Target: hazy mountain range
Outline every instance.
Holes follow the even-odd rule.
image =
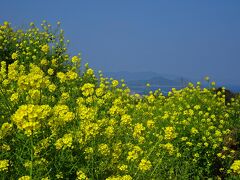
[[[132,93],[136,93],[143,94],[147,93],[150,90],[156,90],[160,88],[165,95],[168,92],[173,88],[179,89],[187,86],[188,82],[192,82],[194,83],[200,80],[184,77],[168,74],[163,74],[152,72],[135,72],[121,71],[119,72],[105,72],[104,75],[106,77],[111,77],[118,80],[124,79],[127,85],[132,91]],[[228,84],[222,84],[218,86],[224,86],[234,92],[240,92],[240,86]],[[206,82],[202,81],[203,87],[207,86]],[[149,82],[150,86],[151,87],[146,87],[147,82],[148,84]]]

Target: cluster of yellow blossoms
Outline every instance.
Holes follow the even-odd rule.
[[[33,134],[31,133],[36,133],[41,127],[42,126],[47,123],[47,118],[50,114],[51,111],[51,107],[47,105],[43,105],[39,106],[40,105],[35,105],[27,104],[29,105],[24,105],[20,106],[16,112],[12,115],[12,119],[13,123],[17,125],[18,129],[23,130],[25,131],[23,132],[29,136]]]
[[[146,95],[133,94],[124,82],[104,77],[101,71],[98,76],[86,63],[85,68],[80,68],[80,55],[71,57],[67,54],[62,29],[58,35],[50,32],[51,26],[44,21],[42,25],[42,32],[31,22],[31,28],[25,31],[12,29],[8,22],[0,26],[0,128],[0,179],[10,178],[23,180],[28,179],[95,179],[118,180],[147,179],[179,179],[206,178],[227,177],[238,178],[240,174],[239,152],[240,102],[238,97],[226,103],[224,89],[216,93],[212,83],[211,89],[202,88],[199,82],[196,86],[191,83],[185,88],[178,90],[174,89],[165,97],[159,89]]]

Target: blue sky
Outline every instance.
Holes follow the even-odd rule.
[[[14,27],[18,27],[29,24],[32,21],[39,26],[42,20],[46,20],[53,25],[60,20],[65,33],[65,37],[70,40],[69,52],[73,55],[81,51],[84,62],[88,62],[90,66],[96,70],[111,71],[128,71],[132,72],[147,71],[151,71],[166,74],[170,74],[198,79],[208,75],[218,82],[228,83],[240,85],[240,0],[173,0],[169,1],[165,0],[77,0],[49,0],[36,1],[28,0],[21,1],[17,0],[7,0],[1,2],[0,22],[6,21],[10,21]]]

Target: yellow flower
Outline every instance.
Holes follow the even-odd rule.
[[[152,94],[148,96],[147,99],[149,103],[153,103],[155,100],[156,99],[154,95]]]
[[[95,85],[90,83],[87,83],[85,84],[81,87],[82,93],[84,96],[88,96],[93,95],[94,91],[94,89]]]
[[[139,138],[137,137],[141,136],[142,131],[146,130],[145,129],[145,128],[141,123],[137,123],[134,128],[133,137],[135,138]]]
[[[42,59],[40,63],[42,65],[47,65],[48,63],[47,59]]]
[[[9,26],[10,23],[8,21],[4,21],[4,26]]]
[[[164,129],[165,135],[165,139],[170,140],[176,138],[177,134],[174,132],[174,128],[172,127],[167,127]]]
[[[1,139],[7,135],[10,134],[11,131],[13,127],[13,125],[8,123],[8,122],[4,123],[3,123],[0,130],[0,139]]]
[[[217,84],[213,81],[212,83],[211,81],[211,85],[214,86]]]
[[[113,88],[114,87],[118,86],[119,82],[117,80],[113,80],[112,83]]]
[[[103,95],[104,91],[104,89],[102,88],[97,88],[96,91],[96,95],[99,97]]]
[[[0,150],[5,151],[10,151],[10,149],[11,149],[9,145],[5,144],[3,144],[0,149]]]
[[[62,83],[66,81],[66,76],[63,72],[59,72],[58,71],[57,76],[60,80],[61,84]]]
[[[58,66],[57,63],[57,59],[52,59],[51,62],[53,66],[57,67]]]
[[[54,92],[56,90],[56,86],[54,84],[50,84],[48,87],[48,89],[50,92]]]
[[[54,70],[51,68],[48,69],[48,74],[51,75],[55,74],[54,73]]]
[[[132,180],[133,178],[129,175],[124,175],[122,176],[112,176],[105,179],[107,180]]]
[[[61,99],[64,100],[65,100],[69,99],[70,95],[68,94],[70,93],[64,92],[61,94]]]
[[[168,143],[163,146],[166,150],[167,150],[170,155],[172,155],[174,151],[174,147],[173,144],[169,143]]]
[[[93,69],[89,68],[89,70],[88,68],[86,73],[89,75],[93,75],[94,73]]]
[[[210,79],[207,75],[204,79],[207,81],[211,80]]]
[[[4,171],[8,170],[9,162],[9,160],[0,160],[0,171]]]
[[[189,138],[187,137],[183,137],[182,136],[181,141],[185,141]]]
[[[123,165],[118,165],[118,169],[121,171],[127,171],[128,167],[128,165],[122,164]]]
[[[41,180],[49,180],[49,177],[44,177],[46,178],[41,178]]]
[[[110,151],[108,145],[106,144],[100,144],[98,147],[98,151],[99,151],[101,155],[105,156],[109,155]]]
[[[14,101],[17,102],[19,97],[18,93],[13,93],[11,97],[10,96],[10,100],[14,102]]]
[[[204,146],[208,147],[209,144],[206,142],[205,141]]]
[[[58,139],[55,144],[57,150],[59,150],[63,148],[64,149],[68,147],[72,147],[72,143],[73,139],[72,134],[65,134],[62,138]]]
[[[49,44],[46,44],[42,46],[41,49],[44,53],[48,53],[49,49],[50,49],[48,45]]]
[[[235,160],[233,164],[232,164],[230,168],[234,173],[239,174],[240,174],[240,160]]]
[[[121,118],[121,125],[130,125],[132,121],[132,119],[130,115],[124,114]]]
[[[193,143],[188,141],[187,143],[186,141],[186,145],[191,146],[193,145]]]
[[[63,179],[63,173],[61,172],[57,174],[56,173],[56,178],[59,179]]]
[[[153,128],[155,123],[154,122],[153,120],[148,120],[147,122],[147,126],[149,129]]]
[[[139,165],[139,169],[144,172],[150,170],[152,166],[151,162],[150,161],[146,159],[142,159]]]
[[[57,105],[55,106],[54,106],[53,110],[53,114],[52,118],[48,121],[48,125],[49,125],[53,128],[55,128],[59,126],[61,126],[73,120],[75,116],[74,117],[74,113],[69,111],[69,107],[66,105]]]
[[[21,105],[18,109],[12,116],[11,118],[13,122],[17,125],[18,129],[23,130],[25,131],[25,135],[26,133],[29,137],[32,133],[37,133],[40,128],[42,124],[42,121],[47,119],[47,116],[49,116],[51,111],[51,107],[47,105],[37,105],[29,104],[27,105]]]
[[[13,60],[17,59],[18,55],[17,53],[13,53],[11,57],[13,58],[11,59],[15,59]]]
[[[29,176],[23,176],[18,179],[19,180],[31,180],[31,177]]]
[[[68,71],[66,74],[67,77],[71,80],[73,80],[77,78],[78,76],[78,74],[77,73],[72,71]]]
[[[195,104],[194,109],[198,110],[202,107],[200,105],[196,105]]]
[[[192,127],[191,130],[192,135],[193,134],[197,134],[198,132],[198,130],[196,128]]]
[[[6,76],[6,62],[5,61],[1,61],[0,66],[0,71],[1,69],[0,74],[1,75],[0,78],[2,76],[4,79]]]
[[[72,58],[72,62],[75,63],[76,63],[80,62],[80,58],[77,56],[73,56]]]
[[[110,126],[108,126],[105,131],[105,133],[108,138],[113,137],[114,133],[114,127]]]
[[[10,81],[7,79],[6,79],[1,83],[6,87],[8,84],[9,86]]]
[[[136,160],[139,156],[139,155],[143,153],[142,149],[138,146],[134,146],[132,151],[129,151],[128,153],[127,160],[130,161],[128,160],[132,161]]]
[[[88,180],[88,178],[84,172],[80,170],[78,171],[77,171],[76,175],[77,173],[77,180]]]

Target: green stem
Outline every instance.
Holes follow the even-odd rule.
[[[31,162],[30,175],[31,179],[33,179],[32,175],[33,177],[33,131],[32,129],[31,140]]]
[[[6,106],[9,110],[9,113],[11,113],[12,109],[8,102],[9,102],[7,98],[6,99],[6,95],[3,91],[1,87],[0,89],[1,91],[1,93],[5,101]]]

